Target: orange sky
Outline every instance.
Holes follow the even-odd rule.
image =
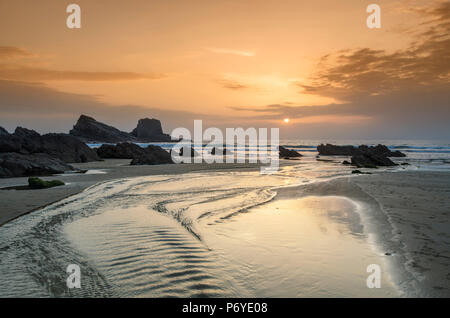
[[[413,41],[424,41],[419,33],[428,30],[429,25],[419,25],[423,21],[448,18],[428,10],[448,4],[448,1],[376,0],[320,0],[316,1],[290,0],[163,0],[69,0],[0,0],[1,41],[0,58],[0,78],[7,84],[20,83],[25,91],[30,83],[39,83],[48,92],[33,95],[39,108],[39,100],[53,92],[84,98],[108,107],[119,107],[123,109],[128,105],[149,111],[148,116],[170,116],[163,111],[175,111],[191,113],[198,118],[226,118],[230,124],[241,125],[251,119],[257,122],[274,123],[288,115],[293,118],[289,125],[331,123],[338,124],[376,120],[373,114],[363,113],[359,114],[334,112],[301,114],[285,107],[318,107],[355,102],[355,97],[385,95],[386,89],[372,91],[365,86],[340,80],[338,84],[332,68],[340,65],[339,56],[326,60],[320,58],[330,55],[354,53],[362,49],[378,50],[392,61],[396,52],[408,53],[414,45]],[[78,3],[82,10],[82,29],[72,31],[66,27],[66,6],[71,3]],[[11,126],[22,123],[30,107],[18,113],[6,108],[6,103],[14,97],[0,102],[3,119],[0,125]],[[366,6],[371,3],[378,3],[382,9],[382,29],[368,29],[366,25]],[[448,85],[448,75],[436,74],[434,79],[426,78],[426,85]],[[69,116],[72,122],[84,108],[73,103],[61,116]],[[368,75],[373,87],[381,87],[387,81],[378,79],[378,71],[374,67]],[[344,85],[346,93],[323,89],[325,78],[328,84]],[[393,87],[405,88],[404,77],[409,75],[394,78]],[[115,118],[107,118],[125,129],[132,123]],[[263,111],[270,105],[283,106],[284,111]],[[352,68],[348,76],[354,74],[354,61],[346,60],[347,65]],[[162,117],[169,127],[178,124]],[[392,64],[386,76],[397,71]],[[409,86],[420,82],[416,79]]]

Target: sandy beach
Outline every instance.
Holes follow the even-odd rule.
[[[450,189],[450,172],[398,171],[396,172],[381,172],[371,175],[349,175],[331,178],[301,185],[278,188],[271,204],[312,197],[324,197],[349,199],[361,206],[359,217],[353,221],[349,214],[341,215],[327,215],[335,222],[345,221],[353,233],[357,233],[362,224],[369,240],[378,248],[376,254],[386,262],[392,281],[398,289],[400,296],[443,297],[450,295],[450,279],[448,270],[450,259],[450,239],[448,233],[450,204],[448,200]],[[45,206],[81,192],[89,187],[113,180],[131,180],[135,177],[167,175],[181,175],[194,172],[225,171],[256,171],[259,166],[242,164],[206,165],[185,164],[177,165],[142,166],[135,167],[127,165],[128,160],[115,160],[73,165],[81,169],[89,169],[88,173],[46,177],[45,179],[60,179],[66,182],[65,186],[42,190],[0,190],[0,198],[2,202],[1,223],[5,224],[9,221]],[[1,188],[26,184],[26,178],[0,179]],[[283,160],[282,167],[294,167],[299,162]],[[302,202],[301,209],[306,208]],[[346,209],[344,204],[341,209]]]
[[[242,169],[256,170],[260,166],[247,164],[213,164],[209,165],[203,164],[163,165],[145,166],[129,166],[130,159],[108,159],[99,162],[79,163],[73,163],[72,166],[82,170],[91,170],[85,174],[68,174],[44,177],[41,179],[48,180],[59,179],[65,182],[66,186],[37,190],[4,190],[4,188],[27,185],[27,177],[19,178],[0,178],[0,200],[2,203],[2,210],[0,213],[0,226],[20,216],[80,192],[89,187],[98,183],[116,179],[155,175],[166,174],[177,174],[204,170],[229,169],[233,170]]]

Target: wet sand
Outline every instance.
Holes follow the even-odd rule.
[[[371,238],[379,247],[379,253],[383,255],[390,265],[394,282],[400,287],[405,296],[416,297],[450,297],[450,289],[450,172],[433,172],[415,171],[411,172],[382,173],[374,175],[359,175],[354,177],[340,178],[327,182],[316,183],[304,186],[281,189],[278,194],[279,199],[313,195],[338,196],[343,196],[360,203],[365,207],[361,216]]]
[[[405,296],[438,297],[450,296],[450,210],[450,172],[437,172],[410,171],[406,172],[382,172],[371,175],[360,175],[343,177],[299,186],[282,188],[277,190],[276,200],[291,200],[297,198],[312,196],[341,196],[352,200],[362,206],[361,218],[369,237],[379,248],[378,252],[389,265],[393,280],[403,292]],[[0,200],[2,207],[0,214],[0,224],[4,224],[10,220],[46,205],[77,193],[95,184],[111,180],[151,175],[176,174],[204,170],[257,170],[259,166],[246,164],[199,165],[191,164],[151,166],[127,166],[128,160],[106,160],[108,161],[74,165],[81,169],[91,169],[91,173],[48,177],[44,179],[60,179],[66,182],[66,186],[42,190],[0,190]],[[27,178],[15,178],[13,179],[0,179],[0,187],[25,185]],[[287,161],[285,164],[296,164]]]
[[[129,159],[109,159],[100,162],[78,163],[71,164],[76,168],[84,170],[91,170],[86,174],[71,174],[57,175],[41,178],[45,180],[59,179],[67,184],[64,186],[47,189],[31,190],[6,190],[1,188],[3,188],[27,185],[27,177],[19,178],[0,178],[0,200],[1,204],[0,217],[0,226],[16,218],[63,199],[78,193],[91,186],[98,183],[117,179],[144,176],[168,174],[181,174],[195,171],[212,170],[222,170],[226,169],[235,170],[245,170],[250,171],[259,169],[259,165],[253,164],[192,164],[129,166]]]

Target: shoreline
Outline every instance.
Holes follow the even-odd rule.
[[[24,190],[6,189],[7,187],[26,185],[28,177],[6,178],[0,178],[0,200],[2,203],[4,211],[0,211],[0,227],[20,217],[41,209],[47,206],[82,192],[91,186],[104,182],[119,179],[156,175],[167,175],[201,171],[219,170],[252,171],[260,169],[260,164],[241,164],[237,163],[229,164],[225,163],[221,164],[185,164],[129,166],[131,159],[107,159],[103,161],[84,163],[73,163],[72,166],[81,170],[91,170],[84,174],[65,174],[39,177],[44,180],[49,180],[58,179],[65,182],[64,186],[55,187],[46,189],[28,189]],[[283,162],[284,166],[293,164],[296,162]]]
[[[361,211],[363,216],[361,220],[369,237],[369,242],[375,245],[381,256],[386,261],[394,283],[406,297],[450,297],[450,291],[450,238],[448,234],[450,223],[448,216],[450,209],[450,204],[447,198],[450,191],[450,172],[410,171],[400,171],[398,172],[381,172],[377,174],[335,178],[330,180],[292,187],[280,188],[278,194],[277,199],[299,198],[309,196],[342,196],[362,205]]]
[[[380,257],[385,260],[394,285],[407,297],[448,297],[450,293],[450,279],[448,271],[450,264],[450,238],[447,233],[450,226],[448,218],[450,207],[447,197],[450,191],[450,172],[408,171],[384,172],[380,171],[371,175],[355,175],[339,176],[304,184],[276,188],[277,193],[275,200],[298,198],[309,196],[342,196],[360,205],[361,221],[369,238],[369,245],[378,247]],[[226,164],[204,165],[193,164],[148,166],[126,166],[129,160],[114,159],[101,162],[77,164],[77,168],[89,168],[94,174],[72,174],[49,177],[43,179],[61,179],[66,182],[66,186],[40,190],[0,190],[0,199],[8,205],[17,207],[12,213],[0,215],[1,226],[25,215],[82,192],[88,188],[108,181],[153,175],[176,174],[216,170],[253,171],[259,169],[259,165],[239,164]],[[27,179],[25,178],[0,179],[0,186],[4,187]],[[299,163],[283,162],[284,166]],[[106,170],[107,173],[101,173],[97,170]],[[36,206],[29,210],[31,203]],[[38,196],[41,200],[34,200]]]

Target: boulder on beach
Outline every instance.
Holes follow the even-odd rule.
[[[133,143],[120,143],[116,145],[103,145],[99,148],[97,150],[98,155],[102,158],[115,159],[132,159],[130,165],[143,165],[168,164],[173,163],[171,156],[167,151],[162,148],[158,146],[150,145],[144,148],[137,145]]]
[[[13,152],[23,154],[44,153],[68,163],[95,161],[99,159],[95,151],[90,148],[85,144],[73,136],[66,134],[50,134],[42,135],[32,130],[20,127],[18,126],[13,134],[0,135],[0,153]]]
[[[65,185],[66,184],[62,181],[58,180],[52,180],[48,181],[35,177],[30,177],[29,176],[28,181],[29,188],[34,189],[42,189],[51,188],[53,187]]]
[[[81,115],[71,131],[70,129],[70,134],[76,137],[85,142],[93,142],[112,143],[132,141],[136,141],[136,138],[130,134],[126,132],[120,131],[119,129],[97,121],[93,118],[85,115]]]
[[[5,136],[10,135],[8,131],[2,127],[0,125],[0,136]]]
[[[148,165],[169,164],[173,164],[173,162],[170,153],[166,151],[162,148],[158,146],[150,145],[145,149],[145,153],[136,158],[131,161],[130,165]]]
[[[404,157],[407,156],[399,151],[392,151],[384,145],[379,144],[376,146],[371,146],[363,145],[356,147],[349,145],[340,146],[336,145],[328,144],[321,144],[316,148],[320,155],[327,155],[350,156],[366,154],[378,156],[393,157]]]
[[[170,135],[164,134],[162,128],[161,123],[158,119],[150,118],[139,119],[137,127],[130,134],[135,137],[140,141],[145,142],[159,142],[163,141],[164,142],[171,141]]]
[[[282,146],[279,146],[279,157],[282,158],[289,158],[298,157],[302,157],[302,155],[296,151],[288,149]]]
[[[109,159],[135,159],[146,153],[146,149],[139,146],[133,143],[125,142],[123,143],[119,143],[116,145],[105,144],[97,149],[97,153],[100,158]]]
[[[360,154],[352,156],[351,160],[351,164],[358,167],[359,168],[375,168],[378,166],[394,166],[398,165],[391,161],[388,157],[378,155],[366,154]]]
[[[90,148],[84,143],[72,136],[67,134],[46,134],[41,136],[40,140],[40,144],[38,150],[40,152],[46,153],[63,161],[69,163],[79,163],[97,161],[99,160],[99,158],[94,150]]]
[[[75,170],[74,168],[61,160],[44,153],[27,154],[13,153],[0,153],[0,177],[16,177],[33,176],[57,174],[67,171]]]

